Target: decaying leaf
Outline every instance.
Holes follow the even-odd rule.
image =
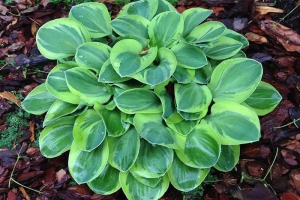
[[[258,12],[262,15],[264,15],[270,12],[275,13],[284,13],[284,10],[272,7],[266,6],[256,6],[255,12],[256,11]]]
[[[258,44],[267,43],[268,41],[265,37],[251,32],[249,32],[245,34],[245,37],[250,41]]]
[[[14,94],[10,92],[4,91],[5,92],[0,92],[0,97],[1,97],[14,103],[19,106],[20,106],[21,102]]]
[[[296,51],[300,53],[300,35],[295,32],[295,31],[276,22],[271,20],[263,20],[262,22],[261,20],[260,26],[261,30],[263,30],[266,34],[275,39],[282,44],[284,48],[288,51],[292,52]]]

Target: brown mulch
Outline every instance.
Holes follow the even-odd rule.
[[[261,118],[262,137],[260,141],[252,144],[242,145],[239,163],[232,172],[224,173],[214,171],[213,174],[218,180],[205,185],[205,190],[202,199],[233,199],[262,200],[269,199],[300,200],[300,121],[296,121],[300,118],[300,6],[287,16],[286,15],[300,3],[294,0],[279,1],[276,5],[271,1],[229,0],[180,0],[176,6],[180,13],[191,7],[198,7],[209,8],[213,10],[212,19],[216,19],[224,23],[227,27],[235,30],[245,35],[250,42],[250,46],[244,50],[247,56],[263,63],[264,71],[263,80],[273,85],[282,94],[283,100],[273,112]],[[69,8],[65,3],[53,4],[46,0],[42,0],[38,5],[34,0],[16,0],[11,3],[7,4],[2,0],[0,4],[0,133],[7,128],[6,115],[19,109],[19,101],[11,91],[16,91],[25,96],[37,85],[44,82],[48,72],[55,66],[55,62],[45,59],[39,52],[35,43],[35,34],[41,25],[53,19],[67,16]],[[55,159],[48,159],[43,157],[38,148],[33,147],[37,127],[42,124],[42,117],[31,116],[28,120],[30,124],[21,138],[17,141],[13,151],[0,146],[0,200],[5,199],[13,200],[20,199],[126,199],[122,191],[108,196],[95,195],[86,185],[74,185],[67,168],[67,153]],[[171,187],[162,199],[167,200],[183,199],[183,194]],[[105,2],[114,17],[121,9],[110,1]],[[16,104],[8,104],[12,101]]]

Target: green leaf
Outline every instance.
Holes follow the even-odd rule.
[[[131,173],[136,180],[145,185],[153,188],[157,186],[156,185],[162,180],[162,177],[156,178],[145,178],[141,176],[139,176],[135,174]]]
[[[74,125],[73,132],[74,141],[79,148],[84,151],[91,151],[98,147],[103,141],[105,139],[106,133],[106,128],[103,121],[101,117],[95,110],[91,109],[90,109],[78,116],[76,120]]]
[[[99,82],[108,83],[114,83],[126,81],[132,78],[130,77],[125,77],[121,78],[119,74],[115,71],[110,61],[111,60],[107,60],[102,66],[100,72],[98,80]]]
[[[162,108],[160,100],[156,95],[156,94],[146,89],[131,89],[125,91],[115,98],[114,99],[115,102],[118,108],[123,112],[128,114],[143,113],[160,113],[162,112]],[[134,104],[132,101],[134,98]]]
[[[233,56],[240,51],[243,46],[244,45],[240,42],[234,39],[224,36],[223,36],[219,38],[219,39],[212,42],[211,42],[209,47],[204,47],[201,49],[205,52],[206,56],[212,59],[218,60],[222,60],[227,59]]]
[[[133,200],[147,199],[156,200],[163,196],[163,195],[167,190],[169,186],[169,181],[167,176],[164,176],[160,182],[154,187],[153,188],[149,186],[143,184],[136,180],[132,174],[128,172],[124,172],[126,173],[120,173],[120,178],[119,178],[122,189],[128,199]]]
[[[161,145],[169,147],[175,145],[176,147],[176,142],[173,136],[174,134],[172,130],[170,128],[163,124],[161,114],[136,114],[133,120],[133,123],[136,129],[140,135],[150,143],[153,145]]]
[[[33,89],[26,97],[22,102],[21,107],[27,112],[36,115],[40,115],[46,112],[56,100],[56,99],[53,95],[49,93],[44,82],[42,84]]]
[[[199,48],[195,46],[190,45],[185,43],[178,43],[177,45],[173,46],[171,50],[173,51],[178,62],[178,66],[179,66],[190,69],[198,69],[206,65],[208,61],[203,51]]]
[[[193,83],[185,84],[186,85],[176,83],[174,93],[175,91],[175,97],[177,110],[190,113],[195,113],[200,112],[207,109],[211,103],[212,99],[212,95],[209,89],[206,85],[199,85],[196,83],[191,82]]]
[[[121,136],[116,138],[108,137],[108,142],[110,150],[109,154],[109,161],[110,165],[119,170],[123,172],[128,171],[132,166],[136,160],[139,152],[140,146],[140,140],[139,136],[137,132],[134,128],[130,128],[125,134]]]
[[[223,145],[235,145],[249,143],[254,142],[259,140],[260,136],[260,126],[258,116],[251,110],[246,107],[234,102],[229,102],[223,101],[225,102],[218,102],[213,105],[211,109],[211,114],[206,116],[202,122],[206,121],[209,125],[213,127],[218,134]]]
[[[186,112],[180,111],[178,111],[179,114],[183,119],[188,120],[199,120],[203,118],[205,115],[206,117],[206,115],[208,111],[208,109],[206,109],[204,110],[199,112],[193,113]]]
[[[130,124],[124,122],[122,115],[122,113],[117,109],[108,110],[106,107],[98,103],[97,102],[94,106],[94,108],[101,116],[105,124],[105,126],[107,130],[108,136],[114,137],[118,137],[124,134],[128,129],[130,125]]]
[[[113,194],[121,188],[121,186],[119,182],[119,176],[120,172],[116,169],[107,164],[103,171],[102,171],[100,175],[90,182],[87,183],[87,184],[91,190],[98,194],[105,195]]]
[[[205,169],[192,168],[184,164],[175,154],[173,162],[171,167],[168,172],[168,176],[171,183],[176,189],[181,191],[186,192],[190,191],[196,188],[200,185],[207,175],[209,171],[209,168]]]
[[[211,77],[211,81],[208,85],[212,93],[214,102],[225,101],[231,101],[235,102],[240,103],[244,101],[253,93],[255,89],[258,85],[261,79],[262,75],[262,67],[260,63],[254,60],[245,58],[238,58],[234,59],[229,59],[221,63],[217,66],[213,72]]]
[[[274,110],[275,108],[280,102],[282,98],[278,91],[271,85],[267,83],[261,81],[255,90],[245,101],[245,103],[253,109],[257,114],[257,115],[262,116],[267,114]]]
[[[72,143],[69,155],[68,163],[69,171],[71,175],[78,184],[86,183],[91,181],[98,177],[105,168],[108,159],[109,153],[109,148],[107,143],[108,142],[104,140],[101,145],[97,147],[97,148],[90,152],[84,151],[78,148],[75,142]]]
[[[158,5],[158,1],[156,0],[150,0],[152,1],[145,0],[147,1],[142,1],[132,2],[128,4],[125,5],[119,13],[118,16],[134,15],[138,15],[147,19],[150,20],[155,16]]]
[[[225,25],[223,23],[216,21],[209,21],[211,22],[206,22],[194,28],[190,33],[185,39],[191,44],[195,43],[199,43],[210,42],[216,40],[221,37],[224,32],[226,29]]]
[[[184,38],[186,36],[195,28],[209,16],[212,12],[212,10],[210,10],[202,8],[192,8],[185,10],[182,14],[184,21],[184,29],[183,34]]]
[[[80,23],[75,20],[67,18],[59,18],[61,19],[56,19],[48,22],[38,29],[36,38],[37,44],[39,50],[46,58],[51,59],[57,59],[70,57],[75,55],[77,47],[84,43],[91,41],[89,34],[85,27]]]
[[[124,16],[119,16],[113,20],[110,24],[115,32],[119,35],[121,36],[132,35],[143,38],[149,38],[148,33],[148,24],[151,22],[143,17],[136,15],[126,15]]]
[[[195,76],[193,80],[195,82],[199,84],[207,84],[210,80],[212,72],[213,71],[211,65],[209,61],[205,66],[199,69],[196,69],[195,72]]]
[[[178,65],[174,73],[173,74],[174,80],[175,78],[178,83],[186,84],[189,83],[194,79],[195,75],[195,70],[191,69],[184,68],[179,66]]]
[[[214,167],[215,168],[220,171],[225,172],[231,171],[235,166],[238,163],[240,154],[240,146],[238,145],[221,145],[221,153],[218,161]]]
[[[186,142],[184,150],[175,150],[177,155],[182,162],[191,167],[196,168],[208,168],[214,166],[217,162],[219,158],[221,150],[221,145],[219,137],[215,130],[206,124],[198,124],[192,132],[187,135]]]
[[[171,166],[173,159],[174,153],[172,149],[158,145],[153,145],[144,140],[141,140],[141,143],[139,153],[136,161],[130,170],[131,173],[147,178],[157,178],[163,176],[168,170]]]
[[[66,80],[68,87],[73,94],[80,96],[80,98],[89,104],[94,104],[95,102],[104,103],[108,101],[110,99],[111,95],[108,90],[107,86],[102,83],[99,83],[96,76],[90,71],[87,69],[79,67],[66,70],[65,74]]]
[[[82,101],[79,96],[76,95],[72,93],[71,92],[67,85],[65,77],[65,72],[74,67],[67,64],[59,64],[51,70],[47,77],[46,82],[46,86],[48,91],[54,96],[58,99],[63,100],[61,101],[67,102],[73,104],[78,104]]]
[[[72,7],[69,14],[69,18],[72,18],[78,21],[84,25],[89,32],[91,38],[100,38],[111,34],[111,28],[109,24],[111,20],[110,15],[105,5],[101,3],[97,2],[88,2],[86,3],[82,3],[78,5]]]
[[[173,5],[166,0],[158,0],[158,6],[155,16],[159,14],[160,13],[168,11],[176,11],[176,10]]]
[[[50,158],[56,157],[69,150],[72,143],[73,139],[72,133],[73,127],[76,117],[64,117],[59,121],[50,125],[43,129],[43,130],[40,135],[39,140],[39,144],[41,152],[45,157]]]
[[[169,127],[174,131],[177,133],[181,134],[182,135],[187,136],[196,126],[199,122],[201,120],[185,120],[181,119],[183,120],[177,123],[172,123],[166,122],[168,126]]]
[[[110,60],[116,72],[122,77],[127,77],[132,75],[141,71],[147,67],[153,62],[157,55],[157,47],[155,47],[149,48],[146,52],[142,52],[142,46],[138,41],[131,39],[125,39],[116,43],[113,47],[111,51]]]
[[[244,48],[248,46],[249,46],[249,41],[244,36],[237,32],[230,29],[226,29],[225,34],[224,32],[224,36],[228,37],[237,41],[243,44],[242,48]]]
[[[75,57],[76,63],[81,67],[83,67],[95,71],[98,75],[100,71],[102,66],[109,58],[109,56],[111,48],[108,46],[99,42],[88,42],[78,47]]]
[[[56,100],[48,110],[43,122],[43,126],[46,126],[58,120],[62,117],[73,113],[77,110],[81,109],[84,106],[80,105],[72,104],[58,100]]]
[[[152,64],[148,67],[140,72],[133,75],[131,76],[135,79],[138,80],[143,83],[153,86],[154,86],[161,83],[165,81],[171,77],[175,70],[177,65],[177,61],[176,58],[172,52],[172,51],[166,48],[163,47],[159,49],[158,54],[159,65]]]
[[[150,38],[150,42],[151,46],[165,47],[169,47],[171,45],[179,39],[182,33],[184,25],[183,19],[181,15],[176,11],[168,11],[159,14],[154,17],[151,21],[149,25],[148,32]]]

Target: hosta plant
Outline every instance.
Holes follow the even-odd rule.
[[[68,166],[70,173],[78,184],[86,183],[94,192],[104,195],[111,194],[122,188],[128,199],[158,199],[164,194],[170,183],[180,191],[189,191],[199,186],[212,167],[222,171],[230,171],[239,160],[240,144],[250,143],[260,140],[260,131],[259,116],[265,115],[273,110],[281,100],[281,96],[270,84],[261,81],[263,68],[259,62],[246,58],[241,49],[248,45],[248,41],[240,34],[228,29],[218,21],[205,21],[212,11],[201,8],[191,8],[180,14],[166,0],[142,0],[127,4],[113,21],[104,4],[94,2],[77,5],[72,8],[67,18],[56,19],[45,24],[38,31],[36,39],[39,50],[47,58],[57,60],[57,64],[49,74],[45,82],[33,90],[22,103],[22,107],[28,112],[37,115],[46,113],[43,124],[44,128],[39,138],[40,148],[43,155],[49,158],[56,157],[69,150]]]

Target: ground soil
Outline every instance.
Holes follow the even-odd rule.
[[[300,131],[299,126],[300,110],[299,106],[300,100],[300,1],[291,0],[275,2],[271,1],[231,0],[181,0],[175,5],[179,12],[191,7],[199,7],[208,8],[214,10],[209,20],[218,20],[224,23],[227,27],[246,35],[251,45],[244,50],[247,56],[262,62],[264,70],[263,80],[273,85],[282,95],[283,99],[276,109],[266,116],[260,118],[262,133],[260,141],[252,144],[242,145],[239,163],[231,172],[223,173],[215,171],[210,174],[210,179],[205,182],[203,187],[192,193],[184,194],[171,187],[162,198],[166,200],[176,199],[232,199],[263,200],[267,199],[300,200]],[[37,3],[33,0],[16,0],[9,3],[0,1],[0,139],[5,130],[12,124],[8,120],[11,113],[18,112],[20,100],[39,84],[44,82],[48,72],[55,66],[55,62],[46,59],[40,55],[35,42],[35,34],[41,25],[50,20],[66,16],[70,6],[64,3],[53,4],[46,0]],[[69,174],[67,166],[67,153],[55,159],[44,158],[36,146],[36,139],[42,123],[43,116],[38,117],[31,115],[25,119],[26,123],[20,126],[14,135],[13,148],[8,149],[4,145],[0,147],[0,199],[69,199],[126,199],[122,191],[108,196],[95,195],[86,185],[76,185]],[[114,17],[121,7],[112,3],[115,1],[104,1]],[[276,30],[271,28],[276,24]]]

